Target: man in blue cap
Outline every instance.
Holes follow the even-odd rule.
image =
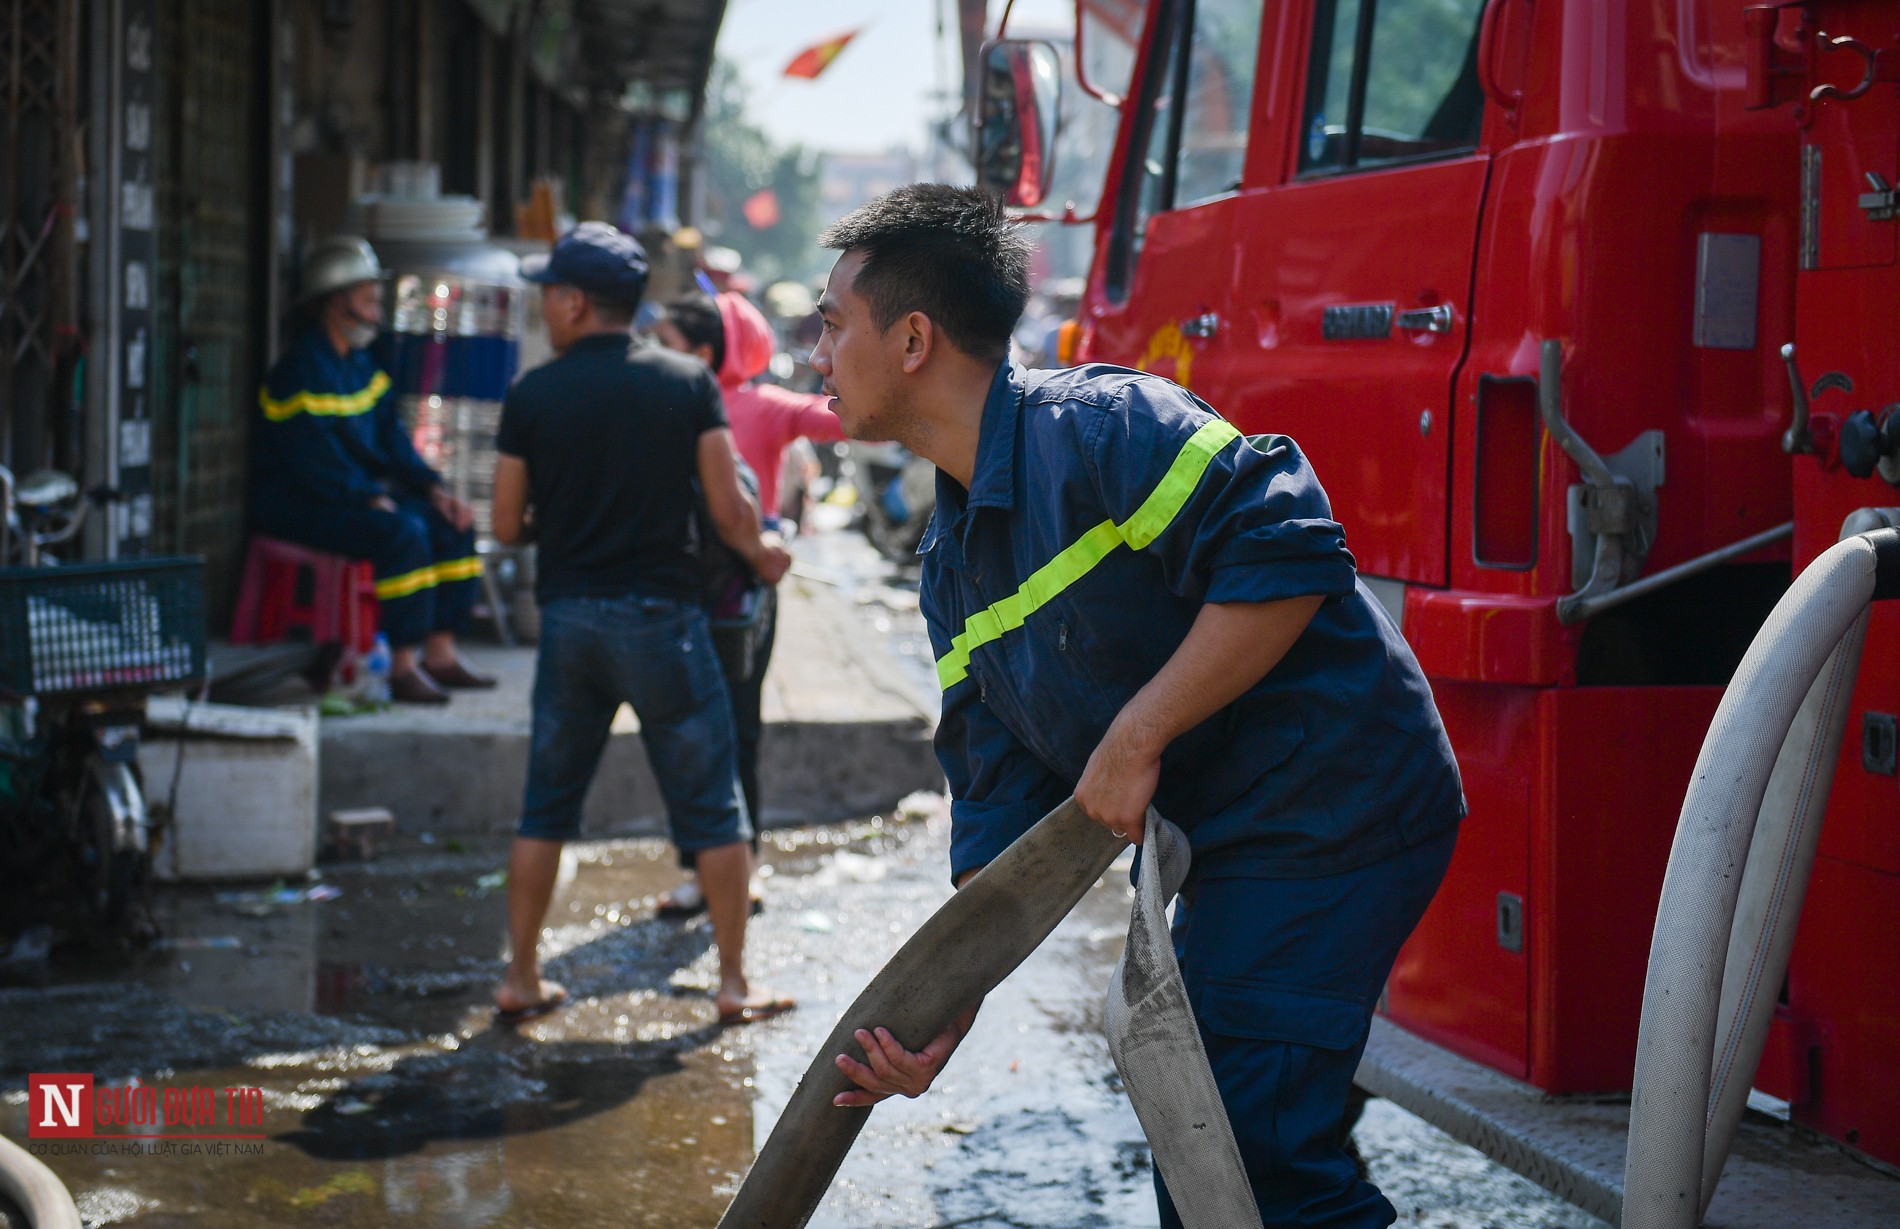
[[[541,976],[537,945],[564,843],[580,833],[581,807],[621,703],[634,708],[677,846],[695,855],[721,959],[717,1006],[721,1023],[746,1023],[785,1011],[793,1004],[748,984],[742,962],[752,866],[751,825],[738,784],[733,716],[706,616],[699,606],[694,483],[700,486],[717,535],[769,583],[780,579],[790,559],[777,537],[762,531],[759,510],[740,485],[734,448],[716,382],[703,363],[665,350],[633,347],[628,334],[647,281],[647,259],[636,240],[603,223],[586,222],[562,238],[549,256],[525,259],[522,275],[542,286],[542,311],[557,359],[523,376],[506,399],[499,435],[493,506],[494,533],[504,544],[524,541],[531,509],[541,614],[528,781],[509,871],[510,964],[494,1000],[504,1018],[518,1018],[559,1006],[567,991]]]

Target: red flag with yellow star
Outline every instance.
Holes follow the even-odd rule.
[[[802,51],[789,62],[783,71],[785,77],[815,79],[831,64],[854,37],[859,33],[861,29],[853,29],[807,48]]]

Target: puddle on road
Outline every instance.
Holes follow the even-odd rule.
[[[24,1141],[26,1073],[92,1070],[103,1081],[264,1089],[264,1140],[253,1154],[77,1153],[48,1157],[94,1226],[365,1225],[712,1226],[837,1013],[948,893],[944,821],[896,824],[873,822],[771,834],[767,913],[754,922],[749,946],[756,977],[801,999],[801,1010],[754,1029],[717,1030],[710,996],[717,968],[707,925],[654,920],[652,899],[678,877],[669,848],[649,840],[577,844],[550,916],[550,972],[576,995],[573,1007],[513,1031],[493,1029],[486,1004],[500,954],[506,889],[481,884],[500,862],[500,845],[463,853],[415,850],[327,873],[344,895],[249,916],[196,889],[166,894],[164,922],[175,946],[123,964],[68,967],[51,990],[0,992],[0,1132]],[[992,995],[962,1051],[930,1097],[880,1106],[812,1224],[820,1229],[962,1226],[1085,1229],[1154,1225],[1147,1146],[1118,1086],[1099,1031],[1100,993],[1120,947],[1129,901],[1124,871],[1112,872],[1019,972]],[[1360,1133],[1362,1148],[1409,1225],[1581,1227],[1594,1223],[1386,1104],[1375,1102]]]

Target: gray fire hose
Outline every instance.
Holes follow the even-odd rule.
[[[1150,808],[1146,818],[1145,853],[1127,941],[1108,989],[1104,1026],[1109,1048],[1177,1210],[1187,1229],[1230,1229],[1262,1223],[1193,1015],[1170,939],[1166,907],[1185,881],[1190,861],[1186,836]]]
[[[0,1191],[20,1207],[32,1229],[80,1229],[82,1222],[72,1197],[60,1180],[46,1165],[6,1138],[0,1135]]]
[[[1893,523],[1889,516],[1856,514],[1841,541],[1811,563],[1777,605],[1741,662],[1713,718],[1685,798],[1659,904],[1642,1004],[1623,1198],[1623,1229],[1694,1229],[1711,1202],[1742,1114],[1785,969],[1817,844],[1873,600],[1900,596],[1900,530],[1868,526]]]
[[[1127,843],[1085,817],[1072,798],[1051,812],[964,886],[913,935],[848,1008],[813,1060],[724,1216],[719,1229],[803,1229],[871,1111],[833,1106],[835,1095],[856,1088],[833,1063],[840,1052],[864,1057],[854,1032],[883,1025],[908,1049],[919,1050],[1024,961],[1108,868]],[[1186,1225],[1193,1229],[1227,1229],[1261,1223],[1194,1024],[1168,937],[1164,909],[1187,873],[1186,837],[1150,809],[1147,819],[1148,868],[1142,874],[1126,949],[1111,986],[1108,1011],[1109,1046]]]

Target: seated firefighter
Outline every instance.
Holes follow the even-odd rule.
[[[473,672],[459,656],[455,638],[470,614],[482,570],[474,545],[473,508],[444,489],[441,475],[422,460],[399,419],[389,377],[367,351],[382,320],[380,263],[366,240],[340,235],[318,244],[305,264],[299,308],[304,324],[292,346],[273,365],[259,399],[261,414],[254,437],[252,518],[258,533],[373,564],[382,628],[391,646],[390,693],[396,701],[425,704],[447,702],[446,688],[491,688],[495,679]]]

